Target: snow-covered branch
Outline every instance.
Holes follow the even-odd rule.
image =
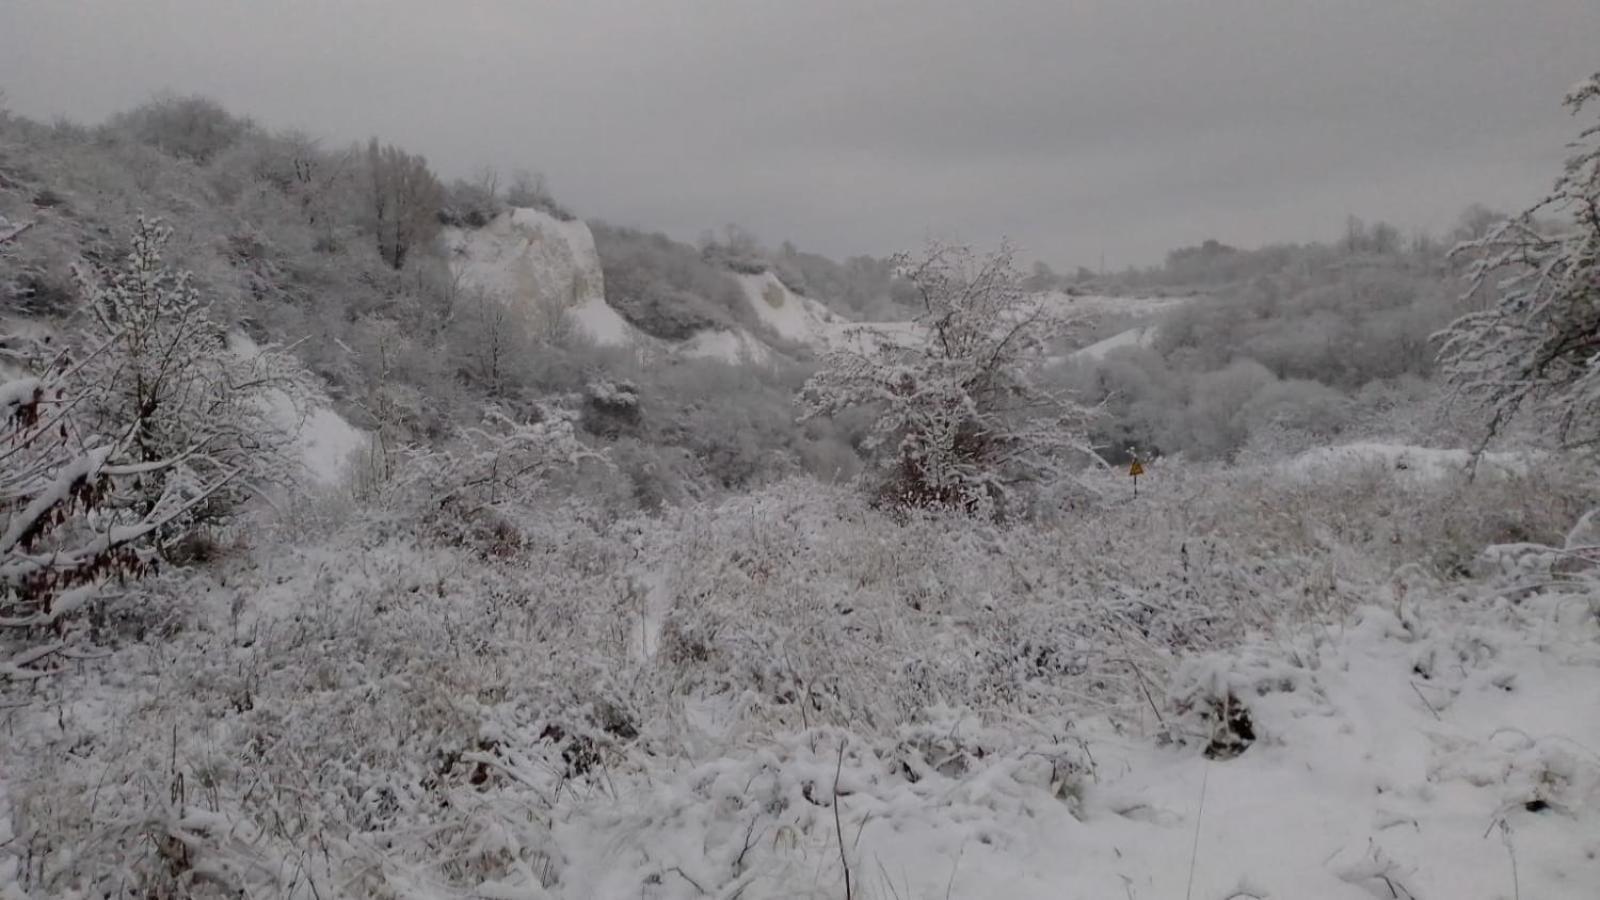
[[[1449,383],[1458,395],[1484,406],[1490,413],[1485,442],[1525,408],[1535,408],[1550,418],[1563,442],[1588,445],[1600,440],[1600,124],[1584,129],[1552,192],[1522,214],[1499,225],[1482,238],[1458,246],[1452,253],[1471,262],[1468,271],[1472,295],[1487,294],[1493,303],[1485,309],[1462,316],[1440,335],[1440,357]],[[1566,95],[1566,105],[1576,115],[1600,95],[1600,77],[1583,82]]]

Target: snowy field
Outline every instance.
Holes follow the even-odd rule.
[[[111,656],[84,659],[0,711],[7,733],[0,764],[0,897],[92,897],[129,882],[171,884],[174,896],[401,897],[846,897],[894,898],[1582,897],[1600,878],[1600,719],[1573,713],[1600,704],[1599,592],[1567,566],[1588,538],[1563,546],[1578,493],[1559,471],[1511,471],[1469,489],[1457,474],[1413,480],[1366,465],[1292,478],[1274,466],[1216,469],[1157,463],[1133,502],[1120,472],[1093,476],[1106,508],[1091,522],[1011,530],[926,518],[893,527],[851,492],[802,480],[657,519],[604,523],[575,510],[508,507],[495,527],[389,495],[360,510],[338,499],[246,536],[231,563],[130,586]],[[1483,550],[1508,535],[1523,541],[1502,554]]]

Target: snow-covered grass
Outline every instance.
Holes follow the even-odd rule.
[[[1524,472],[1539,462],[1538,456],[1526,453],[1490,452],[1481,454],[1476,460],[1469,450],[1421,447],[1407,444],[1367,441],[1316,448],[1285,461],[1284,471],[1298,476],[1315,478],[1326,472],[1366,467],[1386,469],[1410,478],[1433,479],[1459,476],[1473,470],[1487,477]]]
[[[1462,580],[1459,562],[1490,542],[1560,542],[1588,490],[1561,470],[1515,474],[1469,487],[1453,479],[1393,480],[1367,468],[1307,481],[1261,466],[1225,470],[1156,464],[1133,502],[1117,473],[1094,475],[1104,499],[1049,526],[1003,529],[931,517],[894,524],[847,490],[798,479],[740,499],[613,523],[577,506],[517,505],[484,529],[407,495],[357,509],[344,500],[306,508],[211,568],[146,581],[94,613],[97,635],[112,651],[0,699],[7,739],[0,753],[17,836],[0,850],[12,894],[69,898],[146,887],[163,896],[426,897],[841,897],[844,859],[859,897],[1182,896],[1197,834],[1195,895],[1359,896],[1384,878],[1419,897],[1470,895],[1467,885],[1510,885],[1508,852],[1486,828],[1506,820],[1524,896],[1575,896],[1560,887],[1593,883],[1594,724],[1569,715],[1600,690],[1591,595],[1564,588],[1525,598],[1528,586]],[[1236,760],[1207,760],[1221,707],[1248,708],[1257,741]]]

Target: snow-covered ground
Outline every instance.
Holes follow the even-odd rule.
[[[1140,326],[1123,331],[1073,352],[1072,356],[1079,359],[1099,360],[1115,349],[1129,347],[1149,347],[1156,334],[1156,326]]]
[[[98,896],[120,884],[166,886],[171,896],[657,898],[843,897],[846,870],[854,897],[1583,898],[1600,879],[1600,716],[1600,586],[1569,566],[1594,529],[1563,538],[1540,515],[1570,489],[1517,474],[1481,482],[1397,477],[1374,492],[1371,467],[1286,479],[1271,465],[1225,469],[1167,463],[1148,469],[1139,502],[1121,498],[1122,475],[1095,475],[1105,500],[1093,519],[1008,531],[926,518],[893,524],[851,491],[804,480],[658,517],[607,523],[530,503],[540,516],[494,530],[489,554],[437,503],[355,511],[346,503],[256,532],[257,545],[209,570],[164,575],[140,590],[110,650],[0,700],[0,899]],[[1508,504],[1524,505],[1516,526],[1560,548],[1512,547],[1527,564],[1468,578],[1452,560],[1482,552]]]
[[[1032,747],[984,756],[1009,742],[975,719],[956,717],[908,733],[897,752],[834,730],[816,730],[674,772],[616,783],[593,820],[572,824],[573,875],[556,896],[698,897],[698,885],[718,896],[841,896],[846,861],[859,897],[1061,897],[1570,898],[1589,897],[1600,876],[1600,717],[1573,714],[1600,704],[1600,640],[1592,607],[1551,598],[1519,605],[1485,596],[1465,604],[1435,596],[1362,607],[1344,623],[1296,639],[1252,642],[1231,652],[1192,660],[1179,675],[1178,691],[1230,699],[1247,710],[1254,742],[1234,759],[1211,758],[1195,749],[1207,736],[1168,746],[1091,717],[1063,735],[1035,734]],[[762,816],[762,807],[788,809],[791,815]]]
[[[1398,443],[1355,442],[1312,449],[1285,461],[1283,468],[1286,472],[1303,477],[1314,478],[1347,470],[1376,466],[1391,470],[1407,478],[1434,479],[1467,473],[1473,466],[1473,455],[1469,450],[1432,448]],[[1477,473],[1489,475],[1526,472],[1536,459],[1526,453],[1488,452],[1477,460]]]
[[[699,332],[679,346],[676,352],[686,357],[715,360],[732,365],[746,364],[765,365],[772,361],[773,353],[767,345],[742,329],[722,330],[711,329]]]

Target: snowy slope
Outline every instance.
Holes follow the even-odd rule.
[[[643,337],[605,302],[601,264],[590,230],[583,221],[562,221],[538,209],[519,208],[506,211],[481,229],[446,228],[442,236],[453,268],[466,288],[481,290],[504,301],[533,309],[565,309],[589,337],[604,345],[632,345]]]
[[[692,358],[714,360],[733,365],[743,364],[766,365],[773,361],[773,352],[766,344],[742,329],[725,330],[709,329],[698,333],[675,348],[678,354]]]
[[[320,399],[304,409],[282,390],[273,387],[265,392],[264,400],[269,421],[290,438],[290,451],[300,463],[311,486],[330,487],[337,485],[345,475],[355,455],[369,446],[370,435],[351,424]],[[260,354],[260,348],[243,333],[235,333],[228,338],[234,352],[247,359]]]
[[[845,321],[817,301],[794,294],[771,271],[757,275],[735,274],[752,308],[763,323],[784,339],[816,347],[824,341],[834,325]]]
[[[1156,326],[1142,326],[1129,329],[1073,352],[1071,356],[1078,359],[1099,360],[1115,349],[1127,347],[1149,347],[1156,334]]]

